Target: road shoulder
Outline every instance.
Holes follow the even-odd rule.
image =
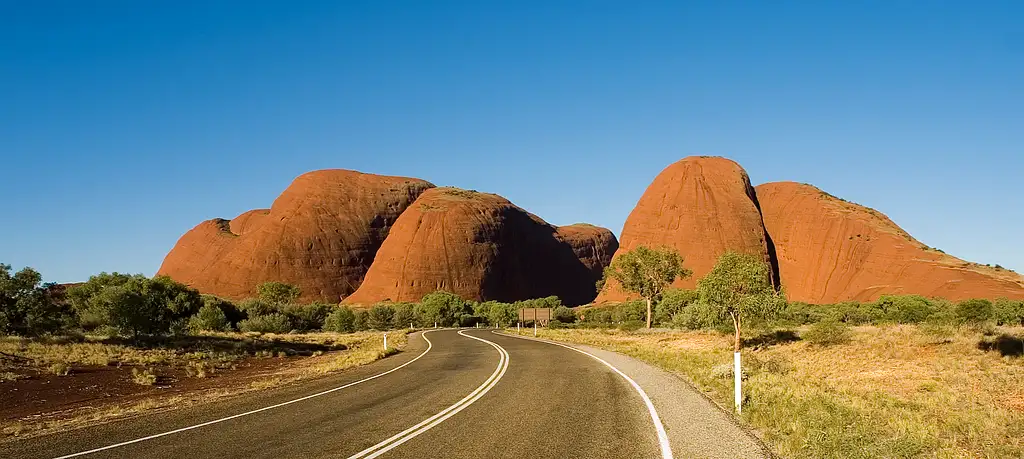
[[[687,458],[761,458],[770,457],[768,450],[761,441],[743,427],[739,426],[730,414],[726,413],[685,381],[670,372],[625,355],[590,346],[501,333],[504,335],[568,346],[589,353],[606,361],[634,380],[647,394],[655,407],[667,432],[674,457]]]

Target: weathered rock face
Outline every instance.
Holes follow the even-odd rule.
[[[425,191],[396,221],[358,290],[343,301],[352,304],[369,304],[384,300],[401,301],[417,301],[430,292],[443,289],[467,299],[509,301],[557,295],[567,304],[584,304],[595,297],[595,283],[615,246],[615,238],[609,230],[581,225],[557,228],[496,195],[452,188],[438,188]]]
[[[720,255],[729,250],[757,255],[773,263],[772,245],[763,225],[755,193],[747,174],[736,162],[720,157],[687,157],[669,166],[658,175],[647,189],[628,218],[623,229],[618,253],[623,253],[642,245],[650,247],[666,246],[676,249],[684,258],[684,266],[694,272],[691,278],[676,281],[672,286],[680,288],[693,288],[698,280],[711,270]],[[610,282],[598,297],[597,302],[621,301],[632,298],[620,290],[616,284]]]
[[[301,175],[277,198],[270,209],[258,209],[241,214],[233,220],[216,219],[205,221],[183,235],[165,259],[157,274],[170,276],[203,292],[235,299],[253,296],[257,285],[271,280],[298,285],[302,290],[302,299],[335,302],[354,291],[359,286],[377,251],[398,216],[425,190],[434,186],[428,182],[413,178],[381,176],[345,170],[320,170]]]
[[[866,301],[875,299],[883,294],[915,294],[940,297],[956,300],[970,298],[1024,298],[1024,278],[1010,271],[991,268],[964,261],[929,248],[916,240],[880,212],[836,198],[813,186],[791,182],[760,184],[756,189],[761,205],[764,222],[775,243],[782,283],[790,300],[824,304],[848,300]]]

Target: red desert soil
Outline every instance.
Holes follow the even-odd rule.
[[[765,225],[775,244],[782,283],[790,300],[817,303],[833,303],[846,300],[873,300],[883,294],[915,294],[940,297],[956,300],[970,298],[1024,298],[1024,278],[1009,270],[999,270],[964,261],[929,248],[912,237],[884,215],[872,209],[838,199],[810,185],[788,182],[760,184],[756,189]]]
[[[744,169],[732,160],[719,157],[687,157],[669,166],[658,175],[644,193],[624,224],[618,253],[629,251],[641,245],[650,247],[667,246],[677,249],[684,257],[684,266],[693,271],[693,276],[688,279],[676,281],[673,285],[680,288],[693,288],[697,280],[710,271],[719,256],[729,250],[752,254],[762,257],[768,262],[772,262],[771,245],[766,233],[757,204],[757,198]],[[609,282],[595,302],[623,301],[631,297],[619,289],[617,285]]]
[[[59,376],[38,371],[26,373],[27,378],[0,383],[0,421],[35,420],[43,418],[59,418],[70,411],[81,408],[98,408],[142,400],[150,397],[174,395],[209,389],[224,389],[246,385],[301,357],[251,357],[237,363],[235,369],[217,370],[205,378],[188,378],[184,369],[165,366],[154,366],[160,376],[154,386],[139,385],[132,381],[132,366],[93,366],[75,365],[68,376]]]
[[[615,236],[606,229],[581,224],[557,228],[497,195],[453,188],[435,188],[424,192],[396,221],[359,289],[343,301],[350,304],[370,304],[380,301],[419,301],[425,294],[444,289],[468,299],[510,301],[558,295],[565,304],[576,305],[590,302],[596,294],[595,285],[616,247]]]
[[[319,300],[333,302],[351,293],[359,286],[377,251],[398,216],[425,190],[434,186],[428,182],[414,178],[383,176],[338,169],[314,171],[299,176],[275,201],[270,209],[258,209],[241,214],[233,220],[215,219],[203,222],[182,236],[167,256],[157,274],[170,276],[203,292],[234,299],[254,296],[256,285],[269,281],[287,282],[301,287],[303,301]]]

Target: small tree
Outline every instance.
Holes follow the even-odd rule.
[[[678,278],[687,278],[693,273],[682,266],[683,258],[676,250],[666,247],[652,249],[644,246],[638,247],[615,258],[610,265],[604,271],[604,280],[613,279],[626,291],[639,294],[646,302],[646,327],[651,329],[652,321],[652,303]]]
[[[334,309],[327,317],[322,330],[333,332],[344,333],[351,333],[356,331],[355,316],[353,310],[346,306],[341,306]]]
[[[728,252],[721,256],[712,270],[698,282],[697,289],[698,302],[708,322],[718,322],[731,318],[734,331],[734,341],[736,398],[735,402],[737,411],[741,408],[740,374],[742,374],[740,366],[741,330],[744,319],[770,319],[783,309],[785,302],[781,293],[776,291],[771,281],[771,269],[765,261],[754,256],[732,252]]]
[[[382,303],[376,305],[369,310],[367,314],[366,321],[367,327],[374,330],[383,331],[389,330],[391,328],[393,319],[396,311],[392,305],[386,303]]]
[[[296,286],[279,282],[266,282],[259,285],[257,289],[259,299],[274,304],[279,305],[291,303],[297,300],[301,293],[301,289]]]
[[[417,307],[417,314],[428,326],[433,323],[436,322],[442,326],[450,326],[457,325],[462,314],[471,313],[472,309],[466,305],[465,301],[457,295],[449,292],[437,291],[425,295]]]

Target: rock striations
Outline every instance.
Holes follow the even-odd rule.
[[[970,263],[929,248],[915,239],[880,212],[832,196],[813,186],[791,182],[760,184],[756,189],[761,205],[764,222],[776,245],[781,281],[790,300],[817,303],[832,303],[847,300],[872,300],[883,294],[918,294],[956,300],[970,298],[1024,298],[1024,278],[1012,272]]]
[[[301,175],[276,199],[271,208],[248,211],[231,220],[216,219],[205,221],[183,235],[166,257],[158,272],[190,285],[202,292],[235,299],[253,296],[257,285],[268,280],[296,284],[303,290],[302,299],[336,302],[359,286],[376,253],[398,216],[425,190],[434,186],[428,182],[411,178],[382,176],[346,170],[320,170]]]
[[[629,251],[640,245],[651,247],[667,246],[677,250],[684,256],[684,265],[693,271],[692,278],[676,281],[674,287],[693,288],[697,280],[711,270],[720,255],[729,250],[757,255],[769,262],[773,261],[773,248],[764,227],[754,190],[744,169],[731,160],[719,157],[687,157],[669,166],[658,175],[647,189],[628,218],[622,230],[619,252]],[[610,282],[598,297],[598,302],[621,301],[630,297]]]
[[[567,304],[576,305],[590,302],[596,294],[595,284],[617,245],[612,232],[585,224],[556,228],[497,195],[453,188],[435,188],[425,192],[396,221],[359,289],[343,302],[353,304],[369,304],[380,301],[417,301],[428,293],[438,290],[450,291],[466,299],[510,301],[556,295]]]

